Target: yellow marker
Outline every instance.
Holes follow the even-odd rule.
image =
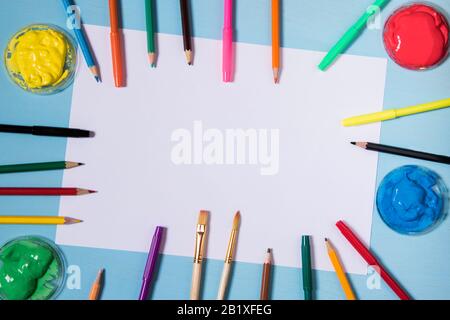
[[[24,225],[22,224],[39,225],[54,225],[75,224],[83,221],[76,219],[68,217],[54,216],[0,216],[0,224],[19,224]]]
[[[353,117],[342,120],[342,125],[347,127],[366,124],[376,122],[394,119],[399,117],[411,115],[435,110],[450,107],[450,98],[446,99],[431,102],[414,106],[407,107],[399,109],[394,109]]]
[[[332,263],[340,283],[346,296],[347,300],[356,300],[356,298],[351,287],[344,270],[340,262],[336,252],[328,240],[329,239],[325,239],[326,244],[329,257]]]

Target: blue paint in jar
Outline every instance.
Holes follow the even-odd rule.
[[[383,221],[392,229],[403,234],[416,234],[428,231],[437,225],[446,216],[447,202],[447,190],[441,178],[434,172],[426,168],[412,165],[407,165],[396,169],[390,172],[382,181],[378,189],[376,201],[378,211]]]

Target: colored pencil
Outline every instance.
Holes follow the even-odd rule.
[[[280,0],[272,0],[272,65],[274,81],[275,85],[279,82],[280,66]]]
[[[191,300],[199,300],[200,296],[201,281],[202,275],[202,263],[203,263],[206,244],[207,228],[209,212],[205,211],[201,211],[199,215],[196,230],[196,236],[194,256],[193,266],[192,281],[190,297]]]
[[[83,163],[59,161],[58,161],[56,162],[30,163],[26,164],[0,165],[0,174],[14,173],[27,172],[46,171],[53,170],[60,170],[69,169],[84,165]]]
[[[302,258],[302,274],[303,280],[304,300],[313,300],[312,290],[313,292],[312,275],[312,268],[310,246],[310,236],[303,235],[302,238],[302,244],[301,248]]]
[[[260,296],[260,300],[269,300],[270,290],[270,285],[271,271],[273,260],[272,251],[273,250],[269,248],[267,250],[263,266],[262,278],[261,285]]]
[[[76,138],[84,138],[93,137],[94,133],[90,131],[78,129],[64,128],[57,127],[37,126],[26,126],[12,125],[0,124],[0,132],[7,133],[25,134],[29,134],[39,136],[65,137]]]
[[[364,13],[358,20],[354,25],[353,24],[331,49],[318,66],[320,70],[324,71],[337,59],[340,54],[344,53],[359,36],[365,28],[370,19],[382,9],[390,0],[376,0]]]
[[[349,282],[343,267],[337,254],[337,253],[327,238],[325,238],[325,241],[329,257],[343,290],[347,300],[356,300],[356,298],[351,286]]]
[[[104,283],[104,275],[105,269],[100,269],[97,275],[96,279],[93,284],[90,291],[89,296],[89,300],[99,300]]]
[[[77,188],[18,188],[0,187],[0,196],[73,196],[84,195],[89,194],[97,192],[95,191]]]
[[[379,144],[367,142],[351,142],[351,144],[355,145],[364,149],[374,151],[396,155],[435,162],[446,164],[450,164],[450,157],[448,156],[434,154],[428,153],[407,149],[390,146]]]
[[[156,52],[155,29],[155,19],[154,0],[145,0],[146,23],[147,37],[147,48],[149,60],[151,67],[156,67],[156,59],[157,55]]]
[[[53,216],[0,216],[0,224],[6,224],[29,225],[67,225],[80,223],[83,221],[81,220],[69,217]]]
[[[93,53],[88,41],[84,30],[81,24],[79,29],[74,25],[73,29],[76,39],[80,47],[84,57],[87,65],[94,76],[97,82],[101,82],[100,74],[99,69],[95,61]],[[72,0],[61,0],[64,8],[69,19],[73,19],[73,13],[72,9],[73,4]]]
[[[182,25],[183,39],[184,49],[188,65],[192,65],[193,61],[193,54],[191,34],[190,9],[188,0],[180,0],[180,6]]]
[[[379,273],[381,277],[387,284],[397,295],[400,299],[405,300],[410,300],[409,296],[394,279],[381,264],[377,260],[376,258],[351,229],[342,221],[337,221],[336,225],[340,231],[348,241],[361,256],[370,266],[374,267],[375,271]]]
[[[234,62],[233,51],[233,0],[224,0],[224,16],[223,39],[223,66],[222,70],[223,76],[223,82],[233,82],[233,66]]]
[[[218,293],[217,300],[224,300],[226,293],[230,275],[231,273],[231,268],[235,251],[237,240],[238,231],[240,223],[240,218],[241,216],[239,211],[234,215],[232,230],[230,236],[226,253],[222,275]]]
[[[391,109],[373,113],[347,118],[342,121],[342,126],[354,126],[366,124],[383,121],[395,119],[399,117],[407,116],[425,112],[427,112],[445,108],[450,107],[450,98],[440,100],[403,108],[397,109]]]
[[[119,7],[118,0],[109,0],[110,24],[110,36],[112,55],[113,71],[115,83],[115,87],[124,87],[124,69],[122,37],[119,26],[119,17],[120,13]]]
[[[148,297],[150,289],[150,285],[153,277],[162,242],[163,232],[164,234],[164,227],[158,226],[155,231],[152,240],[147,260],[144,271],[142,284],[141,289],[139,296],[139,300],[146,300]]]

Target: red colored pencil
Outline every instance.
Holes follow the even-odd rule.
[[[382,278],[388,285],[397,295],[400,299],[405,300],[409,300],[411,299],[408,294],[404,291],[396,281],[378,261],[374,255],[370,251],[343,221],[339,221],[335,224],[344,236],[367,263],[371,266],[375,267],[375,270],[379,273]]]
[[[0,188],[0,196],[71,196],[84,195],[97,192],[95,191],[77,188]]]

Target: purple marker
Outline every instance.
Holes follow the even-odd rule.
[[[147,260],[143,276],[143,281],[139,297],[139,300],[146,300],[148,296],[150,288],[150,284],[154,273],[154,271],[159,254],[163,234],[164,230],[164,227],[158,226],[155,231],[152,241]]]

